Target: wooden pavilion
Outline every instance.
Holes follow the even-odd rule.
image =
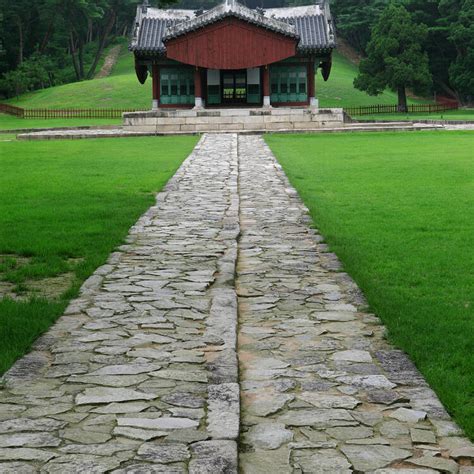
[[[227,0],[208,11],[202,11],[150,8],[147,2],[138,7],[130,50],[134,53],[137,77],[142,84],[150,73],[153,81],[153,109],[162,108],[220,107],[239,106],[249,107],[288,106],[318,106],[315,91],[315,73],[320,67],[324,80],[328,79],[331,68],[331,56],[336,43],[328,2],[300,7],[264,9],[250,9],[233,0]]]

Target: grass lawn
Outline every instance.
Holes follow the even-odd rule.
[[[373,311],[381,317],[388,329],[388,338],[409,354],[458,423],[474,438],[474,163],[473,154],[474,132],[414,132],[400,133],[317,135],[272,135],[265,138],[309,209],[316,225],[364,292]]]
[[[134,70],[133,55],[123,46],[121,55],[110,76],[106,78],[73,83],[33,92],[8,100],[10,104],[28,108],[112,108],[132,108],[148,110],[151,103],[151,77],[142,86],[138,81]],[[379,96],[373,97],[353,88],[353,81],[358,71],[358,67],[336,52],[333,57],[333,67],[331,75],[328,81],[324,82],[319,70],[316,78],[316,93],[322,107],[339,107],[362,106],[374,104],[397,104],[397,97],[395,93],[387,91]],[[410,103],[419,101],[409,100]]]
[[[381,120],[404,121],[429,120],[467,120],[474,121],[474,109],[460,109],[456,110],[452,110],[439,113],[435,113],[429,114],[425,113],[397,114],[380,114],[357,116],[353,116],[353,118],[366,121]]]
[[[20,107],[31,108],[47,108],[51,109],[60,108],[128,108],[149,110],[152,96],[150,77],[143,86],[138,81],[134,69],[134,63],[133,54],[124,46],[118,61],[114,67],[112,73],[109,77],[67,84],[24,94],[17,98],[10,99],[6,102]]]
[[[390,105],[397,104],[397,94],[388,90],[378,96],[370,96],[364,92],[358,90],[353,87],[353,82],[358,72],[358,67],[343,56],[336,52],[333,55],[333,63],[331,75],[327,82],[324,81],[319,70],[316,76],[316,95],[320,102],[320,107],[350,107],[374,105],[379,104]],[[409,98],[408,103],[421,103],[428,101],[414,100]]]
[[[122,242],[129,228],[154,201],[154,194],[161,189],[195,145],[197,137],[154,137],[150,138],[36,142],[0,141],[0,263],[0,293],[9,297],[0,298],[0,373],[8,369],[16,359],[27,351],[33,341],[53,323],[87,277],[104,262],[111,251]]]
[[[122,119],[77,119],[73,118],[67,119],[25,119],[0,113],[0,130],[28,129],[43,128],[70,127],[100,125],[118,125],[122,124]]]

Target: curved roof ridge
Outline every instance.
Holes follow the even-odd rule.
[[[226,0],[226,1],[207,11],[195,17],[184,21],[169,27],[166,34],[165,39],[173,38],[215,22],[226,17],[233,16],[277,32],[286,35],[298,38],[299,36],[295,28],[292,24],[265,15],[256,10],[251,9],[241,4],[235,0]]]

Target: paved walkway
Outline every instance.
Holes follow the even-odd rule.
[[[0,473],[172,473],[213,474],[249,473],[344,473],[348,472],[407,473],[453,472],[472,473],[473,449],[408,359],[383,341],[383,328],[375,316],[356,311],[364,302],[358,290],[310,227],[305,209],[260,136],[206,135],[151,208],[132,229],[128,241],[84,284],[80,297],[71,303],[65,315],[5,377],[5,388],[0,393]]]

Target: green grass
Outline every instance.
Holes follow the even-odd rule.
[[[0,259],[0,280],[7,281],[22,289],[30,282],[70,272],[74,272],[74,280],[56,300],[35,299],[23,302],[0,298],[0,373],[4,371],[29,348],[32,342],[61,314],[70,298],[75,295],[82,281],[104,262],[111,251],[122,242],[129,228],[154,201],[154,195],[169,179],[196,143],[196,136],[95,140],[28,142],[0,142],[0,255],[11,255]]]
[[[390,105],[397,104],[397,94],[388,90],[378,96],[371,96],[353,87],[353,81],[358,72],[358,67],[344,57],[336,51],[333,56],[333,62],[332,71],[329,80],[325,83],[319,70],[316,76],[316,95],[320,102],[320,107],[350,107],[374,105],[379,104]],[[408,103],[419,103],[424,101],[409,99]]]
[[[460,109],[456,110],[452,110],[439,113],[435,113],[429,114],[425,113],[395,114],[380,114],[357,116],[353,116],[355,119],[367,121],[380,120],[403,121],[430,120],[467,120],[474,121],[474,109]]]
[[[133,62],[133,56],[124,46],[121,55],[110,76],[106,78],[69,84],[25,94],[8,102],[14,105],[29,108],[65,108],[69,107],[84,108],[133,108],[146,110],[150,107],[151,95],[151,78],[142,86],[136,78]],[[316,93],[322,107],[339,107],[362,106],[374,104],[397,104],[397,98],[395,93],[387,91],[379,96],[373,97],[353,88],[353,82],[358,70],[354,64],[336,52],[333,59],[333,69],[328,82],[324,82],[319,71],[316,80]]]
[[[47,108],[51,109],[60,108],[133,108],[146,110],[150,107],[152,94],[150,77],[144,85],[140,84],[135,74],[133,56],[124,45],[118,60],[109,77],[104,78],[72,83],[28,93],[8,101],[12,105],[27,108]]]
[[[316,225],[364,292],[372,310],[380,316],[387,327],[390,340],[409,354],[459,424],[474,438],[474,165],[473,157],[474,132],[412,132],[400,133],[317,135],[268,135],[266,140],[309,209]]]
[[[122,124],[122,119],[77,119],[73,118],[67,119],[24,119],[17,117],[4,114],[0,114],[0,130],[31,129],[44,128],[89,126],[96,125],[117,125]],[[2,137],[0,134],[0,140]]]

